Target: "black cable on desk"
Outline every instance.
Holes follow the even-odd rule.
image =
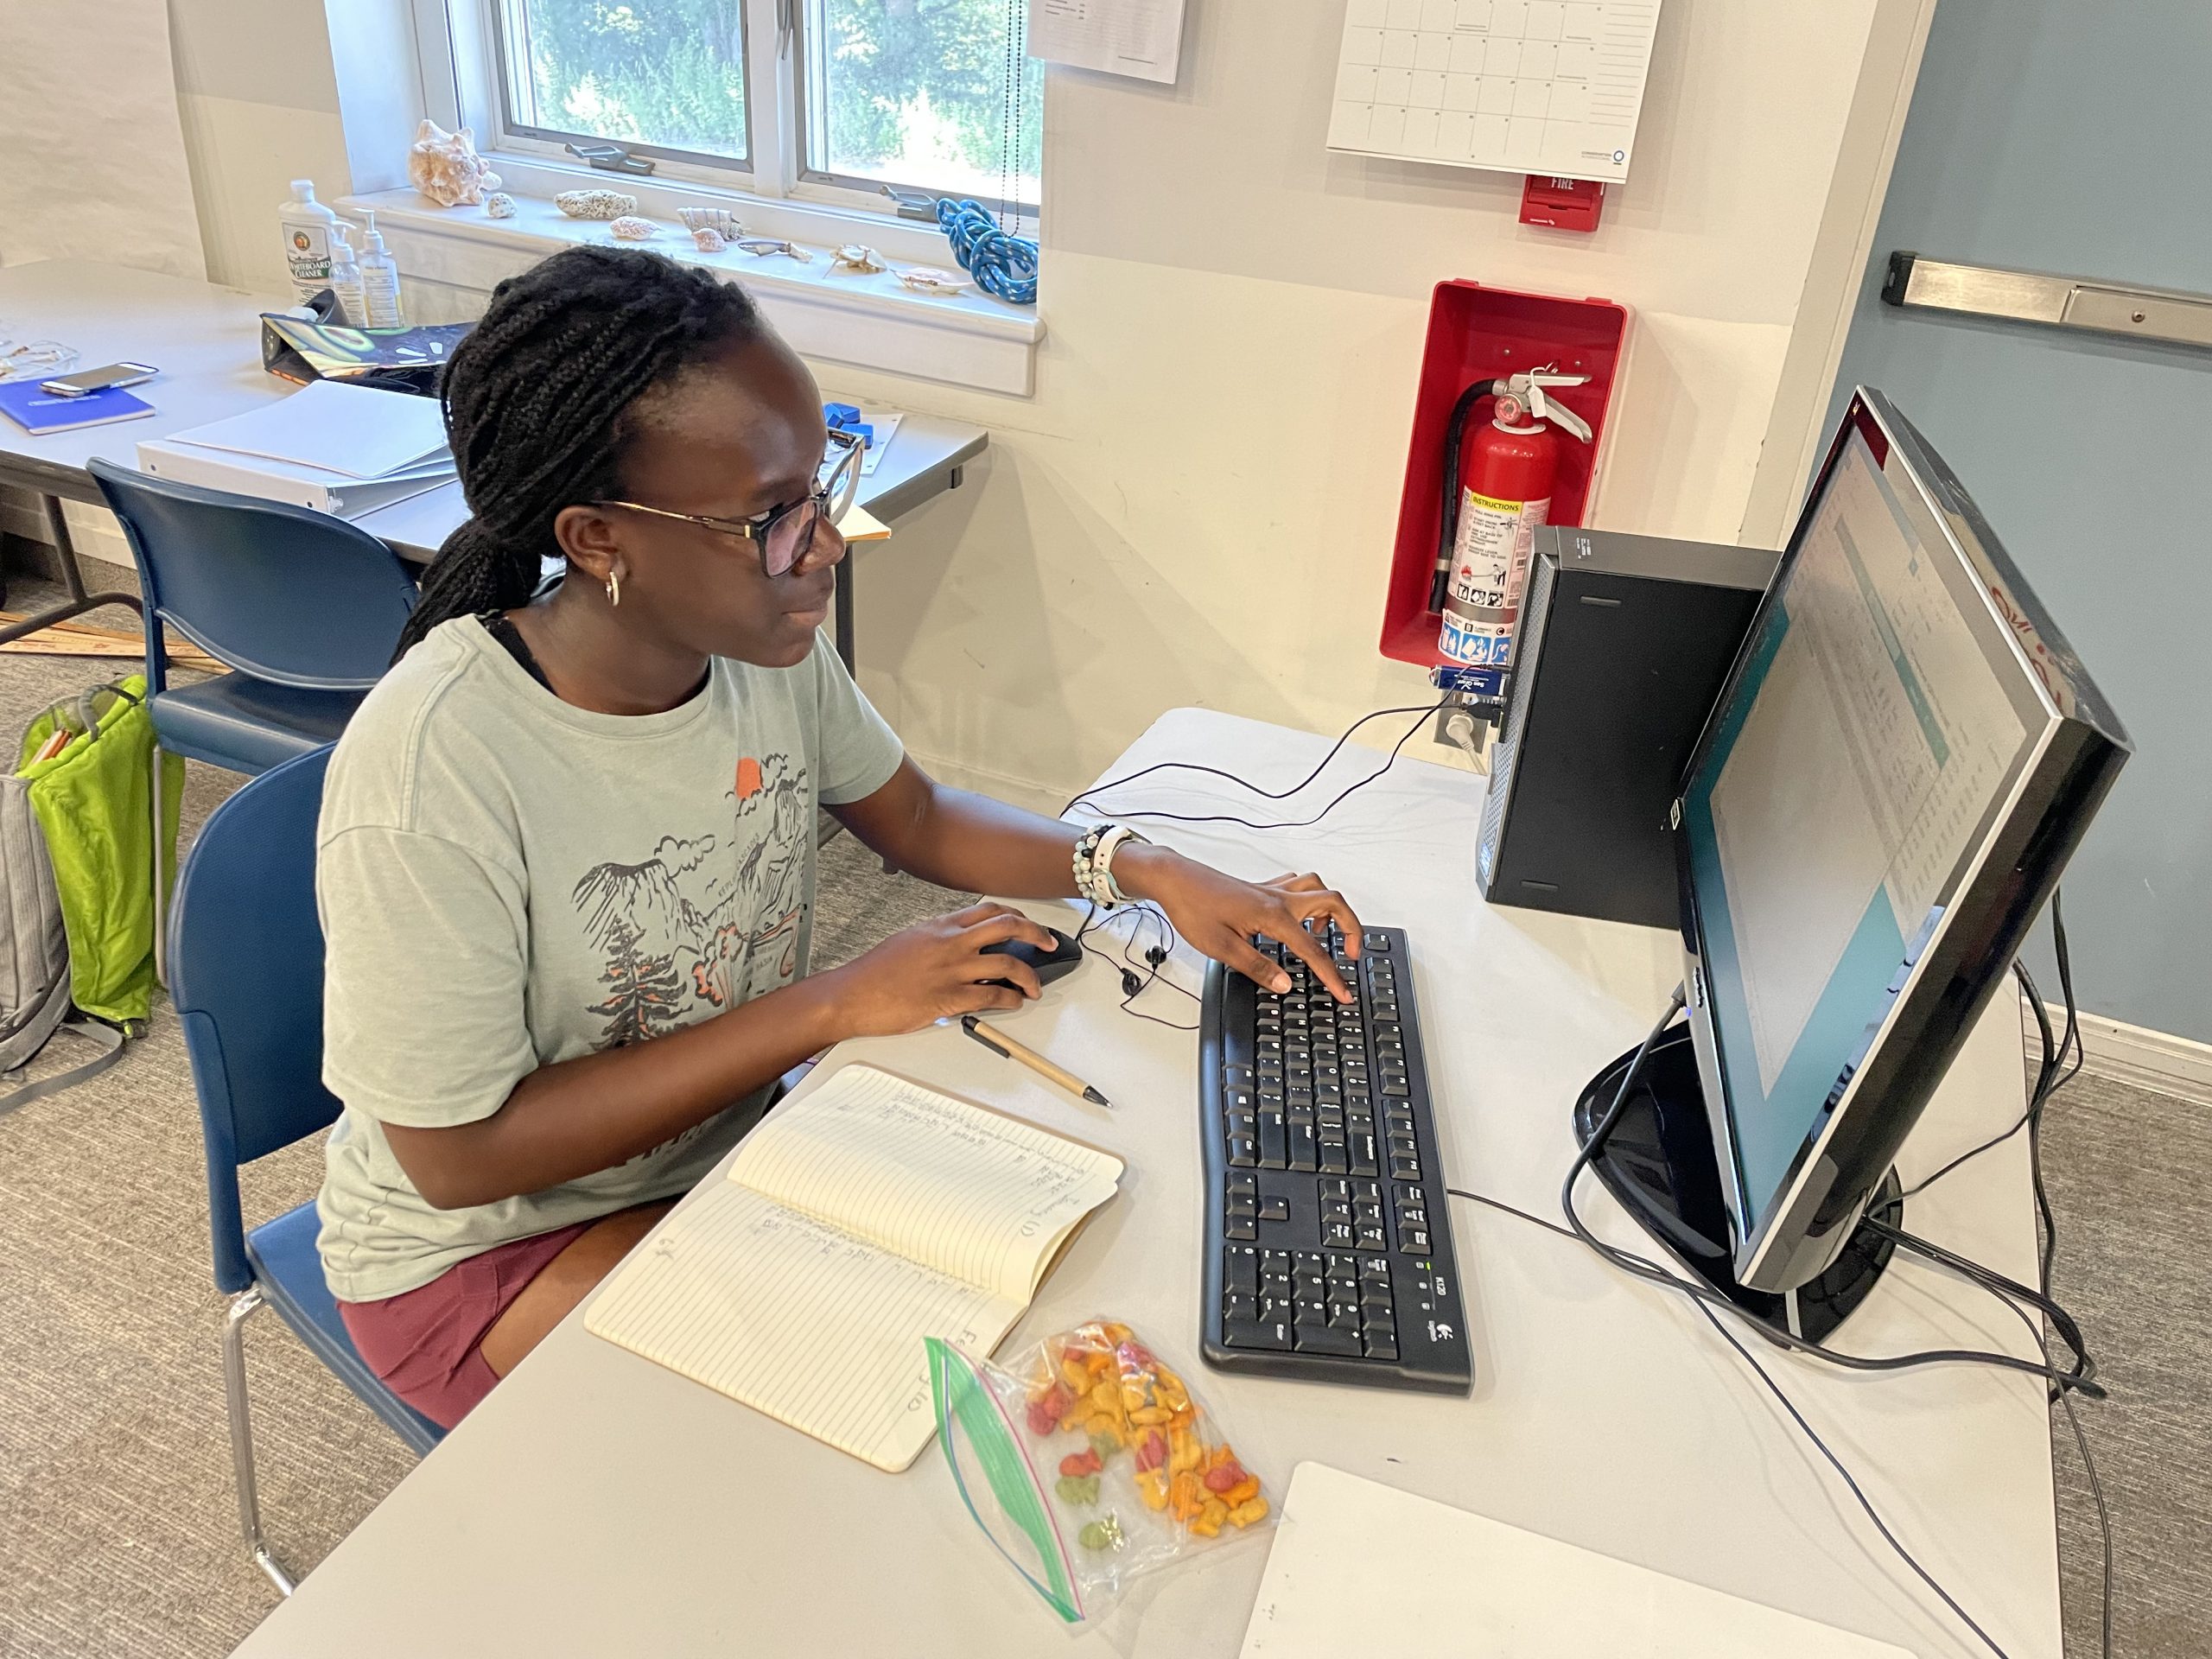
[[[1721,1310],[1749,1318],[1738,1305],[1707,1284],[1681,1276],[1645,1258],[1599,1240],[1582,1221],[1573,1202],[1573,1187],[1582,1173],[1588,1168],[1626,1106],[1648,1055],[1681,1006],[1681,989],[1678,986],[1669,1010],[1643,1041],[1624,1072],[1613,1100],[1572,1164],[1560,1190],[1561,1213],[1573,1236],[1612,1265],[1631,1275],[1681,1293]],[[1761,1320],[1756,1326],[1759,1335],[1770,1342],[1849,1370],[1873,1372],[1903,1370],[1933,1363],[1978,1363],[2040,1376],[2058,1388],[2078,1389],[2094,1398],[2104,1398],[2104,1390],[2088,1377],[2008,1354],[1964,1349],[1938,1349],[1897,1356],[1872,1357],[1849,1354],[1827,1347]]]
[[[1916,1194],[1968,1160],[2026,1128],[2031,1128],[2031,1167],[2046,1243],[2038,1258],[2040,1288],[2034,1289],[1872,1216],[1867,1224],[1897,1244],[1967,1278],[1988,1291],[2026,1325],[2044,1359],[2040,1367],[2005,1356],[1945,1350],[1887,1362],[1863,1362],[1762,1325],[1761,1333],[1813,1356],[1853,1367],[1881,1369],[1942,1358],[1973,1359],[2042,1373],[2050,1380],[2052,1397],[2064,1410],[2089,1484],[2099,1523],[2101,1548],[2101,1638],[2103,1659],[2111,1659],[2113,1610],[2113,1556],[2108,1507],[2072,1394],[2076,1390],[2101,1399],[2105,1391],[2092,1381],[2096,1368],[2075,1320],[2050,1294],[2049,1266],[2054,1255],[2056,1224],[2042,1182],[2039,1132],[2042,1108],[2079,1071],[2082,1059],[2061,899],[2053,895],[2054,940],[2067,1016],[2063,1037],[2054,1035],[2048,1014],[2024,965],[2014,969],[2037,1017],[2042,1043],[2037,1081],[2026,1114],[2012,1128],[1942,1166],[1909,1191]],[[1700,1313],[1743,1358],[1838,1474],[1892,1549],[2000,1659],[2005,1652],[1897,1540],[1846,1467],[1714,1310],[1735,1306],[1706,1287],[1671,1274],[1647,1259],[1603,1243],[1589,1233],[1573,1208],[1572,1188],[1623,1110],[1642,1065],[1681,1004],[1679,989],[1675,1001],[1636,1053],[1611,1106],[1582,1150],[1562,1187],[1561,1203],[1570,1225],[1564,1227],[1485,1195],[1452,1187],[1446,1192],[1586,1244],[1621,1269],[1690,1295]],[[2055,1363],[2044,1334],[2023,1301],[2049,1317],[2076,1357],[2074,1367],[2063,1370]]]
[[[1173,925],[1157,906],[1147,899],[1109,913],[1091,901],[1085,918],[1074,937],[1079,946],[1098,957],[1120,976],[1124,994],[1121,1005],[1122,1012],[1176,1031],[1194,1032],[1198,1025],[1184,1025],[1134,1007],[1136,1001],[1155,983],[1160,983],[1195,1003],[1200,1001],[1198,995],[1163,976],[1162,967],[1177,938]],[[1147,918],[1157,919],[1165,935],[1156,961],[1147,953],[1145,968],[1140,969],[1128,954]],[[1111,930],[1114,917],[1133,912],[1141,918],[1128,939],[1119,941],[1119,958],[1089,941],[1094,930],[1114,938]]]
[[[2051,1360],[2047,1339],[2023,1302],[2039,1309],[2056,1327],[2078,1357],[2079,1369],[2093,1376],[2095,1363],[2082,1345],[2080,1333],[2066,1312],[2050,1299],[1929,1242],[1869,1218],[1871,1224],[1901,1246],[1950,1269],[1986,1290],[2024,1322],[2047,1362]],[[2052,1398],[2063,1408],[2088,1481],[2098,1518],[2102,1551],[2101,1606],[2101,1654],[2110,1659],[2112,1642],[2113,1557],[2108,1508],[2070,1390],[2053,1389]]]
[[[1192,823],[1227,823],[1257,830],[1268,830],[1312,827],[1353,793],[1388,773],[1407,743],[1418,733],[1427,717],[1451,705],[1449,698],[1421,708],[1405,707],[1371,711],[1347,728],[1315,769],[1298,783],[1281,791],[1268,791],[1224,769],[1196,763],[1160,762],[1077,794],[1064,807],[1062,816],[1085,801],[1098,808],[1095,796],[1159,771],[1171,769],[1192,771],[1226,779],[1264,799],[1281,800],[1294,795],[1319,777],[1355,731],[1373,720],[1394,714],[1414,713],[1422,716],[1398,739],[1381,767],[1346,786],[1315,815],[1305,820],[1260,823],[1230,814],[1192,815],[1156,810],[1123,809],[1121,816]]]
[[[1802,1433],[1839,1476],[1890,1548],[1999,1659],[2010,1659],[2008,1655],[1916,1559],[1885,1522],[1853,1476],[1743,1343],[1732,1333],[1701,1297],[1694,1294],[1692,1302],[1712,1326],[1746,1363]],[[1573,1242],[1586,1242],[1583,1235],[1491,1197],[1466,1190],[1446,1187],[1451,1195],[1488,1206]],[[1679,1288],[1692,1290],[1688,1282],[1662,1274]],[[1656,1273],[1662,1272],[1643,1258],[1633,1258]],[[2056,1373],[2046,1350],[2046,1370]]]
[[[2065,1374],[2084,1382],[2094,1377],[2097,1367],[2085,1344],[2077,1323],[2065,1308],[2048,1294],[2018,1283],[2005,1275],[1871,1215],[1863,1217],[1863,1224],[1899,1247],[1948,1268],[2007,1302],[2025,1302],[2034,1306],[2049,1319],[2076,1357],[2076,1365]],[[2054,1396],[2070,1390],[2054,1389]]]

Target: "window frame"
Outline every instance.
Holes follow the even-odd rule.
[[[507,107],[507,32],[502,0],[412,0],[427,111],[447,128],[471,127],[487,157],[584,174],[590,182],[617,189],[656,183],[703,193],[724,193],[900,222],[889,188],[938,195],[930,187],[813,169],[807,165],[807,48],[802,17],[821,0],[741,0],[745,29],[744,76],[748,156],[743,160],[642,143],[623,147],[657,163],[649,178],[588,168],[563,148],[568,142],[614,142],[555,129],[509,124]],[[1029,228],[1036,225],[1040,204],[1023,201],[1015,209]]]

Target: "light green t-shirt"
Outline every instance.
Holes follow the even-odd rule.
[[[565,704],[541,685],[472,617],[435,629],[365,698],[330,760],[318,835],[317,893],[327,945],[323,1080],[346,1107],[327,1142],[318,1242],[330,1289],[346,1301],[377,1300],[417,1287],[487,1248],[689,1189],[759,1116],[759,1094],[628,1162],[546,1191],[479,1206],[441,1211],[423,1201],[391,1151],[382,1126],[448,1127],[489,1117],[534,1068],[671,1033],[805,974],[815,886],[816,807],[861,799],[888,782],[903,757],[899,743],[820,637],[807,661],[785,671],[715,658],[706,687],[675,710],[636,718],[601,715]]]

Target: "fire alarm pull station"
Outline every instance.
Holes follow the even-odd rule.
[[[1586,232],[1594,231],[1599,224],[1606,188],[1603,181],[1532,175],[1527,176],[1518,221],[1530,226]]]

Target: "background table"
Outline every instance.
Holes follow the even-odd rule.
[[[1101,1087],[1118,1109],[1088,1109],[946,1027],[839,1046],[819,1071],[864,1059],[1109,1147],[1128,1161],[1121,1192],[1074,1241],[1007,1347],[1095,1316],[1124,1319],[1181,1370],[1279,1499],[1294,1461],[1311,1458],[1591,1548],[1936,1656],[1981,1651],[1883,1544],[1816,1452],[1689,1304],[1617,1274],[1581,1247],[1488,1208],[1455,1200],[1451,1216],[1478,1372],[1471,1398],[1443,1398],[1220,1375],[1197,1363],[1200,1202],[1192,1035],[1128,1016],[1111,974],[1094,960],[1006,1022],[1013,1033]],[[572,1316],[238,1650],[251,1659],[358,1654],[368,1631],[402,1631],[410,1656],[861,1654],[1228,1656],[1236,1650],[1265,1560],[1265,1541],[1246,1538],[1143,1584],[1108,1622],[1070,1637],[975,1529],[934,1446],[906,1474],[890,1477],[597,1338]],[[1161,824],[1159,837],[1250,877],[1319,868],[1373,922],[1408,926],[1446,1172],[1452,1182],[1549,1217],[1573,1150],[1568,1107],[1586,1079],[1643,1035],[1680,971],[1670,934],[1484,906],[1471,869],[1480,778],[1404,760],[1307,831]],[[2018,1659],[2057,1659],[2059,1624],[2051,1463],[2043,1385],[2029,1376],[1958,1366],[1879,1376],[1843,1372],[1751,1344],[1917,1556]],[[1841,1337],[1861,1353],[1961,1344],[2032,1352],[2025,1327],[1982,1293],[1911,1261],[1898,1262]],[[2008,1125],[2024,1105],[2018,1005],[2005,993],[1977,1027],[1904,1152],[1908,1179]],[[2034,1271],[2024,1147],[2017,1136],[1910,1203],[1915,1230],[2017,1277]],[[1323,739],[1188,709],[1165,715],[1108,775],[1165,760],[1207,762],[1281,787],[1320,759]],[[1287,817],[1218,780],[1170,772],[1106,797],[1101,811],[1147,806]],[[1639,1249],[1643,1237],[1592,1181],[1585,1205],[1599,1231]],[[1354,749],[1309,791],[1319,803],[1379,760]],[[1194,1023],[1189,1001],[1154,988],[1148,1011]],[[1071,927],[1071,907],[1030,905],[1039,918]]]
[[[79,349],[79,369],[129,359],[158,365],[161,377],[137,391],[156,411],[138,420],[35,438],[0,416],[0,481],[46,497],[48,523],[73,593],[79,585],[75,553],[55,501],[64,499],[101,505],[102,495],[85,468],[93,456],[135,467],[137,443],[207,423],[281,398],[296,389],[261,368],[260,314],[291,304],[292,300],[88,261],[51,261],[0,269],[0,329],[20,339],[52,337]],[[864,475],[857,499],[880,518],[893,519],[962,482],[964,466],[988,446],[988,432],[972,425],[909,412],[873,474]],[[455,482],[356,519],[414,563],[426,563],[467,512]],[[836,639],[841,655],[852,665],[854,557],[836,567]],[[74,604],[0,633],[3,640],[92,606]]]

